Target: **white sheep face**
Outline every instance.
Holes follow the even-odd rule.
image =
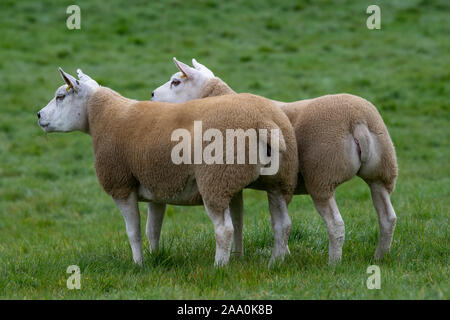
[[[87,83],[76,79],[59,68],[60,73],[66,83],[67,84],[60,87],[56,90],[55,97],[42,109],[38,113],[38,123],[45,132],[64,132],[79,131],[88,132],[88,120],[86,106],[86,102],[95,89],[94,83]],[[82,72],[79,69],[79,77]]]
[[[195,69],[179,61],[174,58],[174,61],[180,72],[173,74],[169,81],[164,84],[153,91],[151,100],[154,101],[178,103],[182,103],[194,99],[201,98],[201,93],[205,84],[209,79],[214,78],[214,74],[208,69],[194,60],[193,58],[193,62]]]

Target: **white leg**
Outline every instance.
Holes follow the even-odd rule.
[[[327,229],[329,237],[329,263],[331,264],[337,262],[341,260],[342,253],[342,249],[345,238],[345,226],[336,203],[334,196],[327,200],[319,200],[313,199],[316,208],[322,217],[325,222]]]
[[[158,250],[159,246],[160,235],[162,227],[163,220],[166,207],[166,204],[164,204],[149,202],[148,205],[148,215],[146,225],[146,235],[148,239],[150,246],[150,252]]]
[[[375,259],[379,259],[383,258],[384,254],[388,252],[391,245],[396,223],[396,215],[390,200],[390,194],[383,185],[375,183],[369,185],[370,186],[372,197],[373,202],[378,215],[380,230],[379,243],[375,253]]]
[[[132,251],[134,263],[141,265],[142,263],[142,245],[140,229],[140,219],[139,210],[136,192],[132,192],[126,200],[120,199],[114,199],[115,203],[119,208],[125,220],[126,228]]]
[[[243,252],[243,206],[242,191],[238,192],[232,199],[230,203],[230,210],[232,222],[234,230],[233,235],[233,245],[232,254],[238,257],[241,257]]]
[[[277,259],[283,260],[286,254],[290,253],[288,246],[288,240],[291,229],[291,222],[290,218],[288,214],[287,207],[284,197],[280,193],[276,192],[268,192],[269,208],[271,216],[271,222],[274,233],[274,247],[271,259],[270,260],[269,266],[273,264]]]
[[[215,231],[216,244],[215,265],[218,266],[222,266],[227,264],[229,260],[233,231],[233,225],[231,220],[230,211],[228,207],[225,211],[220,212],[210,209],[205,205],[206,210],[213,223]]]

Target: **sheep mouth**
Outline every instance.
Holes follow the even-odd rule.
[[[39,122],[40,127],[45,131],[47,131],[50,123],[42,124],[44,123]]]

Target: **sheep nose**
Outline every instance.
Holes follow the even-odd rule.
[[[154,96],[154,92],[153,90],[151,97],[152,95],[152,99]]]
[[[41,115],[39,111],[37,114],[38,119],[42,118],[41,117]]]

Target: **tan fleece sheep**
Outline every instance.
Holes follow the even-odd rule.
[[[335,188],[356,175],[362,178],[370,187],[374,205],[378,214],[380,229],[380,240],[374,257],[380,259],[390,249],[396,222],[396,216],[390,200],[390,195],[393,191],[398,173],[398,169],[395,151],[387,129],[379,113],[371,103],[360,97],[348,94],[336,94],[288,103],[271,100],[285,112],[294,127],[297,143],[299,163],[298,183],[294,194],[310,194],[317,209],[325,221],[329,235],[329,261],[333,262],[341,259],[342,251],[345,235],[345,227],[334,197]],[[215,76],[210,70],[193,59],[194,69],[173,58],[180,72],[173,75],[170,81],[155,90],[152,94],[152,101],[184,102],[189,98],[202,98],[236,93],[224,82]]]
[[[142,250],[138,200],[151,202],[157,210],[164,204],[194,205],[203,204],[214,225],[216,238],[216,254],[215,263],[219,265],[226,264],[229,259],[233,227],[229,210],[230,200],[248,186],[268,191],[271,202],[271,213],[280,224],[274,224],[275,240],[274,251],[271,261],[284,256],[288,252],[287,241],[290,229],[290,222],[287,212],[287,205],[290,201],[296,184],[298,164],[294,131],[288,119],[270,100],[250,94],[220,96],[188,102],[182,105],[153,102],[141,102],[125,98],[113,90],[101,86],[78,70],[80,81],[60,69],[60,73],[67,84],[59,88],[54,99],[38,113],[40,126],[47,132],[61,131],[66,132],[78,130],[88,133],[92,136],[95,158],[95,167],[98,180],[108,195],[112,196],[124,216],[135,263],[141,264],[142,260]],[[189,163],[175,164],[171,154],[176,143],[171,135],[180,128],[193,134],[193,121],[202,121],[204,130],[212,128],[225,134],[228,129],[280,130],[280,158],[278,171],[272,175],[261,175],[261,169],[265,166],[261,162],[240,164],[223,164]],[[259,143],[267,143],[275,153],[273,141],[260,139]],[[250,152],[248,143],[245,152]],[[152,229],[148,225],[147,232]]]

